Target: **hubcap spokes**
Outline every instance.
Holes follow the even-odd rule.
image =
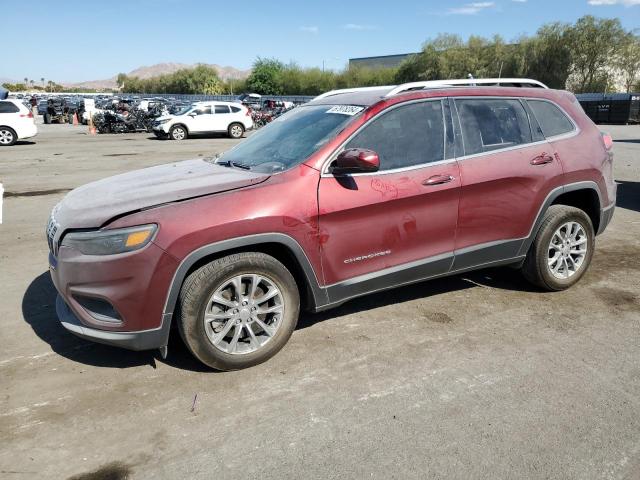
[[[556,278],[563,279],[569,278],[579,271],[587,254],[588,242],[588,238],[582,225],[576,222],[567,222],[559,227],[553,235],[550,242],[548,250],[548,267],[550,271]]]
[[[9,131],[3,130],[1,131],[0,132],[0,143],[4,144],[8,144],[13,140],[13,136],[12,135]]]
[[[245,354],[254,352],[266,344],[276,333],[281,323],[284,312],[284,304],[282,294],[274,282],[267,278],[256,274],[241,274],[225,281],[214,293],[208,301],[203,320],[206,334],[213,346],[226,353],[233,354]]]

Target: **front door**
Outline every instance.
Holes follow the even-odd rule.
[[[376,152],[381,160],[379,172],[335,176],[324,172],[319,186],[319,223],[324,277],[332,303],[364,293],[447,272],[452,262],[458,209],[460,176],[453,152],[453,133],[444,114],[446,102],[439,99],[418,102],[397,106],[375,117],[345,144],[343,148],[366,148]]]
[[[213,130],[212,126],[214,122],[211,107],[209,106],[202,106],[198,107],[188,114],[188,116],[190,119],[187,126],[190,132],[208,132]]]

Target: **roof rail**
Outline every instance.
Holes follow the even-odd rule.
[[[537,80],[522,78],[481,78],[471,79],[461,79],[439,80],[415,82],[406,83],[395,87],[384,96],[389,97],[406,91],[433,88],[472,86],[492,85],[499,86],[503,84],[520,84],[521,87],[548,88],[545,84]]]
[[[318,100],[327,97],[345,93],[351,93],[365,91],[387,90],[395,88],[392,86],[374,86],[372,87],[364,87],[354,88],[340,89],[332,90],[316,96],[313,100]]]

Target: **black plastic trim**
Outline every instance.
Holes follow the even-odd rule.
[[[138,351],[143,350],[148,350],[165,347],[168,343],[171,321],[171,315],[164,315],[161,327],[158,329],[126,332],[118,331],[110,331],[94,329],[84,326],[59,294],[56,299],[56,313],[63,327],[75,335],[82,338],[95,342]]]
[[[291,237],[281,233],[265,233],[235,238],[218,242],[204,246],[196,250],[183,259],[174,275],[165,304],[164,315],[173,314],[181,287],[188,272],[196,262],[212,254],[244,247],[269,243],[277,243],[285,246],[293,253],[304,273],[311,293],[313,297],[313,306],[318,306],[328,303],[327,291],[319,286],[319,282],[311,265],[303,249],[298,242]]]

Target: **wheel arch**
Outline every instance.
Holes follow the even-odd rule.
[[[191,134],[187,125],[181,122],[178,122],[170,126],[169,128],[169,132],[172,129],[176,127],[181,127],[185,129],[187,133],[187,134]]]
[[[313,310],[328,303],[325,289],[320,286],[314,270],[303,249],[297,241],[287,235],[279,233],[266,233],[226,240],[201,247],[187,255],[178,266],[170,285],[162,317],[172,316],[176,310],[180,290],[186,278],[190,273],[203,265],[221,257],[240,252],[260,252],[273,256],[287,267],[294,277],[299,288],[302,304],[305,308]]]
[[[566,205],[575,207],[585,211],[592,221],[595,232],[599,232],[599,228],[601,220],[602,204],[602,197],[598,185],[592,181],[583,181],[557,187],[550,192],[541,206],[535,221],[528,236],[523,243],[519,251],[519,255],[525,255],[537,235],[545,215],[548,209],[551,205]]]

